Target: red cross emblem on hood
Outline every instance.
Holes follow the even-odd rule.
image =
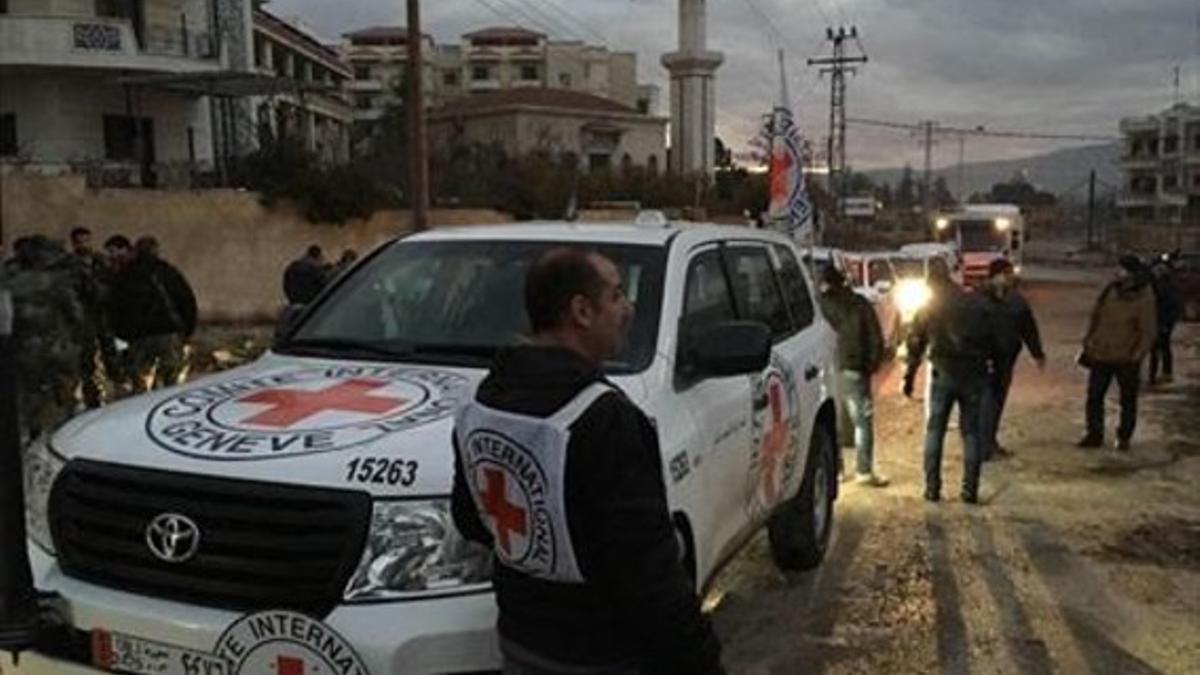
[[[243,420],[243,422],[256,425],[280,428],[287,428],[322,412],[329,411],[351,412],[376,415],[383,415],[404,405],[407,401],[403,398],[375,395],[369,392],[387,386],[387,382],[364,379],[351,379],[320,390],[313,391],[289,389],[272,389],[260,391],[238,399],[239,403],[259,404],[272,406],[267,410],[257,413]]]

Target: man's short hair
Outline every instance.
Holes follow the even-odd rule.
[[[84,226],[77,226],[71,229],[69,237],[73,241],[81,236],[89,236],[93,234],[91,230]]]
[[[104,248],[120,248],[129,249],[133,247],[130,241],[127,237],[118,234],[109,237],[104,243]]]
[[[322,250],[320,246],[316,245],[311,245],[306,251],[306,257],[316,258],[322,256]]]
[[[604,280],[593,260],[600,255],[594,250],[575,247],[558,247],[543,253],[528,270],[525,282],[525,306],[534,334],[558,327],[572,299],[579,294],[596,301],[604,290]]]
[[[1008,259],[1001,258],[990,261],[988,268],[988,277],[993,278],[999,275],[1014,272],[1014,266]]]
[[[821,269],[821,282],[825,283],[833,287],[839,287],[846,285],[846,279],[843,273],[835,267],[831,265]]]

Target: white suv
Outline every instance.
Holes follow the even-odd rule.
[[[0,656],[3,673],[159,673],[165,675],[295,675],[314,673],[458,673],[498,667],[494,601],[488,581],[491,554],[464,541],[454,530],[448,507],[453,465],[450,441],[452,412],[471,395],[497,348],[517,342],[525,329],[522,286],[528,264],[545,248],[566,244],[596,249],[618,263],[637,313],[625,352],[606,367],[612,380],[652,417],[661,439],[663,471],[686,562],[700,589],[763,523],[778,563],[787,569],[808,569],[821,561],[831,530],[839,458],[835,450],[835,338],[819,311],[795,245],[783,236],[745,228],[540,224],[436,231],[393,242],[377,250],[290,322],[272,350],[252,365],[84,414],[29,450],[26,480],[31,556],[38,589],[56,594],[58,624],[18,665]]]

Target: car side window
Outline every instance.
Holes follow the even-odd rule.
[[[870,260],[869,267],[869,275],[872,285],[878,284],[881,281],[894,282],[894,276],[890,267],[887,261],[883,259]]]
[[[944,278],[948,278],[950,275],[950,270],[946,260],[939,256],[931,257],[929,264],[931,271],[935,270]]]
[[[770,328],[774,340],[779,341],[795,333],[768,250],[761,246],[741,246],[727,247],[726,256],[729,266],[737,308],[741,318],[763,322]]]
[[[682,320],[684,330],[690,331],[715,325],[721,322],[737,319],[731,295],[723,268],[719,250],[715,248],[699,254],[691,260],[685,284],[685,294]]]
[[[777,245],[773,248],[779,264],[779,277],[783,287],[786,301],[791,310],[792,317],[795,327],[801,331],[811,325],[814,319],[814,311],[811,292],[793,252],[785,246]]]

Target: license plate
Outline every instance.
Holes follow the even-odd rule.
[[[102,669],[134,675],[232,675],[231,664],[222,658],[211,654],[102,630],[93,630],[91,636],[93,665]]]

